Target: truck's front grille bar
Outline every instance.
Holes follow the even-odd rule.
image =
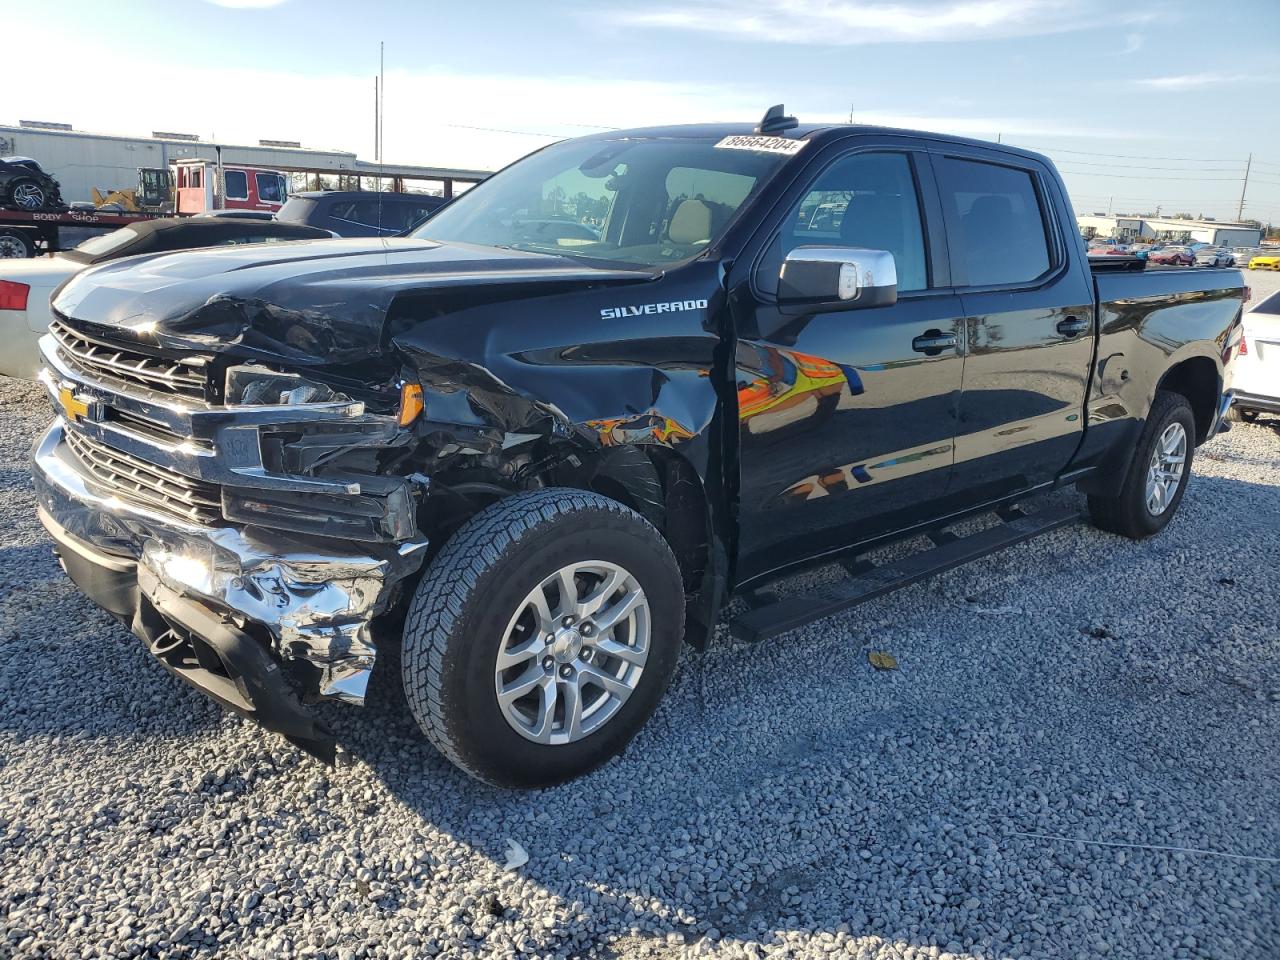
[[[93,477],[118,496],[152,509],[168,513],[190,522],[211,525],[222,520],[220,488],[216,485],[186,477],[162,466],[147,462],[101,443],[69,428],[66,432],[66,442],[71,450]]]
[[[137,349],[92,338],[59,318],[55,318],[50,325],[49,331],[57,342],[59,353],[68,365],[109,384],[138,386],[200,400],[206,400],[206,367],[209,358],[201,355],[172,359],[150,354]]]

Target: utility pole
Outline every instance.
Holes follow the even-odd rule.
[[[380,41],[380,68],[379,72],[380,84],[380,95],[378,117],[378,152],[376,158],[380,163],[383,159],[383,139],[385,88],[384,42]]]
[[[1245,203],[1245,199],[1250,172],[1252,155],[1250,153],[1248,157],[1242,188],[1241,196],[1238,208],[1237,217],[1237,223],[1243,220],[1243,210]]]
[[[1112,212],[1112,209],[1114,197],[1112,195],[1109,199],[1107,211],[1107,215],[1110,216]]]

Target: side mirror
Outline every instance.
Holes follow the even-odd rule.
[[[794,249],[786,256],[781,269],[778,291],[779,304],[818,307],[829,309],[849,309],[893,305],[897,298],[896,266],[893,255],[887,251],[848,247],[801,246]]]

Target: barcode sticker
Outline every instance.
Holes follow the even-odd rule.
[[[717,143],[714,147],[722,149],[734,149],[793,155],[799,152],[806,145],[807,141],[780,137],[756,136],[752,135],[735,135],[726,137]]]

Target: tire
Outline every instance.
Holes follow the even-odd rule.
[[[45,209],[52,201],[47,190],[33,179],[24,177],[11,182],[9,190],[10,202],[16,209],[35,211]]]
[[[31,240],[20,231],[8,230],[0,230],[0,259],[17,259],[34,257],[36,252],[34,245]]]
[[[412,713],[427,737],[447,758],[470,775],[496,786],[546,787],[587,773],[621,752],[653,712],[673,676],[683,635],[684,598],[680,571],[664,538],[644,519],[624,505],[594,493],[562,488],[550,488],[505,498],[476,515],[452,537],[428,567],[413,596],[404,629],[402,680]],[[619,605],[606,599],[600,611],[583,613],[573,627],[564,626],[565,601],[555,579],[558,570],[591,562],[604,565],[574,573],[574,590],[591,602],[611,568],[625,575],[610,597],[636,600],[636,610],[609,630],[575,633],[594,617],[603,621]],[[579,703],[584,705],[579,729],[571,731],[566,707],[580,676]],[[622,683],[611,683],[612,693],[590,679],[603,671],[631,682],[630,694],[618,695]],[[499,684],[514,692],[530,683],[539,685],[517,700],[500,703]],[[499,649],[524,659],[499,673]],[[610,656],[605,644],[622,645],[628,658]],[[555,687],[556,705],[547,712],[548,687]],[[538,616],[534,595],[541,595],[546,615]],[[646,650],[642,664],[633,663],[642,647]],[[647,622],[648,643],[641,642]]]
[[[1183,395],[1167,391],[1158,391],[1126,477],[1119,493],[1113,497],[1089,496],[1088,506],[1092,522],[1098,528],[1134,539],[1144,539],[1161,531],[1170,521],[1180,505],[1190,474],[1194,452],[1195,422],[1190,403]],[[1157,448],[1171,436],[1177,437],[1177,427],[1182,431],[1182,460],[1176,482],[1160,488],[1167,490],[1154,506],[1149,498]],[[1161,473],[1167,476],[1168,468]]]

